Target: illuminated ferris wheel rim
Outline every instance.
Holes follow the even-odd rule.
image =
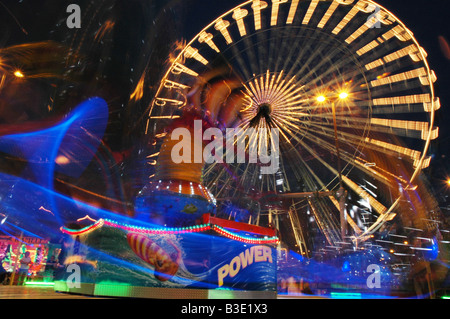
[[[292,22],[300,2],[311,2],[307,14],[310,19],[319,2],[328,2],[333,4],[336,8],[340,5],[353,5],[354,14],[362,11],[369,14],[377,8],[385,15],[384,19],[391,19],[401,27],[401,31],[407,33],[409,38],[417,49],[416,53],[421,61],[424,65],[430,93],[429,110],[425,112],[430,114],[429,122],[424,122],[430,126],[422,126],[422,134],[425,144],[422,152],[415,166],[416,168],[408,183],[412,184],[424,166],[427,156],[427,151],[434,136],[434,132],[435,111],[438,107],[433,84],[435,80],[434,75],[431,70],[428,63],[426,53],[421,47],[411,31],[393,14],[388,10],[375,2],[370,0],[355,1],[351,0],[336,0],[332,1],[324,0],[306,0],[302,1],[298,0],[288,1],[272,1],[272,14],[271,27],[278,26],[278,9],[280,5],[285,5],[290,1],[290,14],[285,26],[289,26]],[[159,102],[177,102],[160,98],[160,93],[166,84],[173,85],[180,84],[169,81],[169,75],[175,70],[182,72],[191,72],[190,68],[183,69],[184,65],[183,63],[186,58],[193,58],[205,65],[209,62],[203,59],[199,51],[191,46],[197,41],[207,45],[218,53],[220,52],[207,31],[213,28],[218,31],[217,27],[218,23],[225,27],[224,18],[232,14],[237,26],[242,26],[242,20],[246,15],[240,17],[245,6],[252,5],[254,12],[254,16],[261,13],[261,10],[270,8],[265,1],[251,0],[243,3],[231,9],[220,16],[200,31],[191,41],[187,43],[172,62],[171,65],[166,72],[156,93],[155,98],[150,106],[149,117],[150,119],[153,108]],[[392,218],[392,211],[398,203],[398,198],[390,208],[385,211],[380,217],[362,236],[369,234],[377,230],[384,221]],[[222,33],[228,45],[232,44],[233,40],[225,38],[225,33]],[[241,39],[248,34],[241,30]],[[370,6],[372,6],[372,11],[363,11]],[[198,76],[199,74],[194,72],[191,76]],[[229,27],[231,22],[225,20]],[[344,45],[346,41],[341,41]],[[255,74],[255,79],[259,76]],[[255,16],[255,25],[257,20]],[[259,29],[263,28],[259,25]]]

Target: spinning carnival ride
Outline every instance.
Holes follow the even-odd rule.
[[[290,232],[300,254],[308,255],[308,223],[313,222],[330,246],[340,247],[350,240],[357,244],[365,241],[395,217],[404,192],[415,189],[419,173],[431,163],[427,153],[431,141],[438,136],[438,129],[433,125],[436,111],[440,106],[433,87],[436,77],[426,61],[427,55],[410,30],[390,12],[373,1],[363,0],[305,1],[295,0],[253,1],[244,2],[215,19],[188,42],[180,44],[173,55],[155,96],[148,108],[146,131],[151,147],[147,158],[153,172],[149,189],[153,191],[163,188],[169,192],[200,195],[208,202],[217,201],[217,216],[264,226],[271,225],[281,230],[282,241]],[[170,162],[169,152],[176,142],[170,139],[171,129],[182,126],[193,132],[191,119],[200,119],[209,127],[219,128],[225,137],[227,128],[239,128],[248,133],[253,128],[258,129],[246,145],[248,153],[254,142],[259,149],[266,147],[278,156],[279,169],[274,174],[261,174],[264,163],[239,162],[235,156],[230,162],[226,145],[215,161],[177,164]],[[275,148],[273,129],[278,133],[279,149]]]

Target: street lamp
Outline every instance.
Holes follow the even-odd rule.
[[[349,95],[348,94],[347,92],[342,92],[339,94],[339,98],[342,100],[343,100],[347,99]]]
[[[341,229],[341,237],[344,242],[347,232],[347,225],[345,213],[345,202],[346,192],[343,186],[341,171],[341,166],[340,151],[338,137],[337,132],[336,109],[336,101],[340,100],[343,101],[349,97],[349,93],[345,91],[338,92],[339,93],[328,98],[327,96],[323,95],[318,96],[316,100],[320,103],[323,103],[329,99],[331,103],[332,108],[332,112],[334,131],[334,135],[337,158],[338,173],[339,179],[339,189],[337,193],[339,200],[340,221]]]
[[[322,103],[326,101],[326,97],[322,95],[320,96],[318,96],[317,99],[318,102]]]
[[[16,70],[14,73],[14,75],[18,78],[23,78],[24,76],[24,75],[20,70]]]

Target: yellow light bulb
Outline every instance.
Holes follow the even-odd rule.
[[[24,76],[24,74],[20,71],[18,70],[14,72],[14,75],[19,78],[23,78]]]
[[[339,98],[341,99],[345,99],[349,97],[347,96],[349,96],[347,92],[342,92],[339,94]]]
[[[326,97],[324,96],[318,96],[317,99],[317,101],[321,103],[326,101]]]

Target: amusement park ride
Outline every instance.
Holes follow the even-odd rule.
[[[148,181],[136,197],[132,217],[96,212],[94,219],[81,214],[76,222],[60,228],[67,237],[67,259],[81,267],[80,283],[73,282],[73,273],[67,272],[55,282],[55,290],[92,295],[207,298],[222,297],[275,297],[277,293],[277,274],[288,259],[288,251],[300,261],[316,256],[320,250],[331,246],[337,255],[357,252],[391,226],[392,222],[409,207],[404,201],[411,193],[422,190],[420,172],[431,163],[427,152],[431,142],[438,137],[438,128],[434,126],[435,112],[441,107],[433,86],[436,78],[427,61],[427,55],[410,30],[391,12],[371,0],[250,0],[230,9],[210,22],[191,39],[176,48],[164,68],[158,85],[144,112],[146,150],[142,154]],[[278,163],[277,171],[264,173],[263,150]],[[181,134],[175,138],[173,133],[180,129],[189,136],[203,136],[199,143],[193,140],[181,147]],[[141,97],[146,86],[144,75],[130,98]],[[230,129],[240,133],[225,142],[221,140]],[[240,145],[244,150],[244,157],[238,158]],[[183,157],[184,161],[174,161],[174,154]],[[252,150],[258,153],[251,162]]]

